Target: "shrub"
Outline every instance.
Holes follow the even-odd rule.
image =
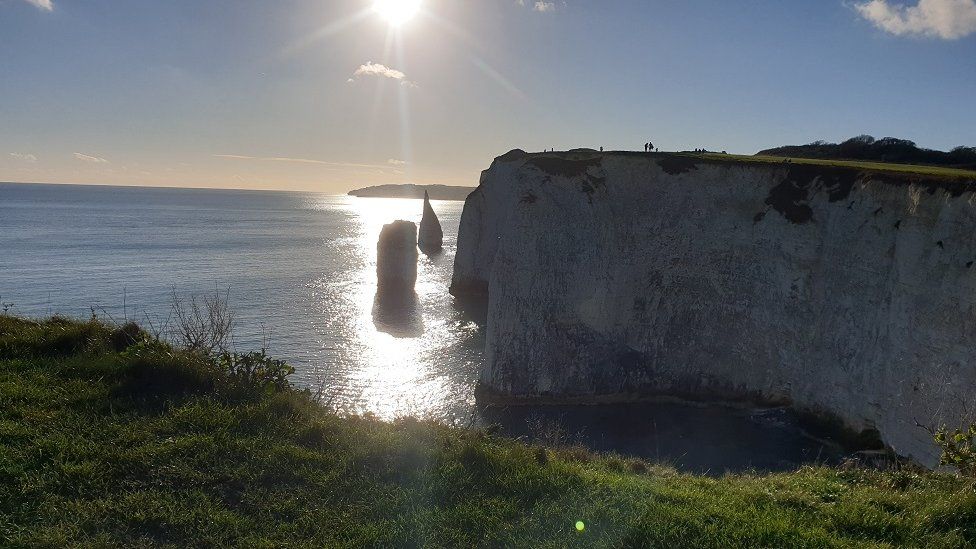
[[[131,373],[128,380],[119,390],[131,396],[160,399],[180,395],[208,393],[216,389],[220,381],[221,373],[212,360],[205,356],[195,353],[174,350],[170,345],[155,339],[146,339],[129,347],[121,356],[129,362]]]
[[[288,376],[294,373],[295,369],[283,361],[269,357],[264,349],[258,352],[240,353],[222,353],[216,357],[216,363],[220,369],[228,374],[231,380],[246,387],[261,389],[274,389],[281,390],[290,387]]]
[[[141,342],[148,341],[150,337],[139,325],[134,322],[128,322],[128,323],[113,330],[109,337],[109,341],[113,349],[118,352],[124,351],[132,346]]]
[[[213,296],[204,296],[202,300],[193,295],[187,300],[179,296],[174,289],[172,299],[172,316],[175,320],[174,337],[182,346],[191,351],[204,353],[209,355],[217,352],[226,354],[229,341],[233,334],[234,317],[228,305],[229,291],[222,294],[216,289]]]
[[[963,474],[969,476],[976,476],[976,422],[967,428],[950,430],[946,427],[941,428],[933,434],[935,441],[942,451],[941,464],[954,466]]]

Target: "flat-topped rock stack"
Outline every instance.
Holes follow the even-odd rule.
[[[417,278],[417,262],[419,255],[417,249],[417,227],[414,222],[399,220],[384,226],[379,237],[377,247],[377,283],[379,292],[413,291]]]

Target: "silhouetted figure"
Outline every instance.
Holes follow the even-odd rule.
[[[648,151],[650,152],[654,150],[654,146],[652,142],[649,142],[648,145]]]
[[[599,148],[600,152],[603,152],[604,148],[603,150],[603,146],[602,146]]]

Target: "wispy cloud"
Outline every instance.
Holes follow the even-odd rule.
[[[882,30],[898,36],[917,36],[934,37],[949,40],[961,38],[976,32],[976,0],[918,0],[917,5],[902,5],[892,4],[887,0],[871,0],[866,2],[857,3],[853,6],[863,17]]]
[[[407,79],[405,73],[399,70],[381,64],[369,61],[358,67],[348,82],[355,82],[355,80],[364,77],[374,77],[387,78],[399,81],[401,85],[408,87],[418,87],[415,83]]]
[[[212,156],[219,158],[234,159],[239,159],[254,160],[261,159],[258,157],[240,155],[221,154],[217,154]]]
[[[106,164],[110,162],[106,159],[77,152],[73,153],[74,158],[80,161],[93,164]]]
[[[30,163],[37,163],[37,157],[33,154],[12,152],[8,154],[14,158]]]
[[[219,158],[239,160],[265,161],[310,164],[319,165],[336,168],[373,168],[380,169],[386,167],[382,165],[324,161],[323,160],[299,158],[279,157],[268,157],[244,155],[226,154],[215,154],[214,157]]]
[[[407,164],[407,162],[403,160],[395,159],[392,158],[387,160],[387,163],[394,166],[402,166]]]
[[[54,7],[52,0],[26,0],[26,2],[44,11],[53,11]]]
[[[536,1],[528,0],[514,0],[514,2],[517,6],[522,7],[531,6],[532,11],[540,13],[546,13],[555,12],[557,9],[557,1],[548,1],[540,0]],[[560,2],[560,6],[565,7],[566,5],[566,1]]]

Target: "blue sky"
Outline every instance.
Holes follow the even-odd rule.
[[[842,139],[862,133],[909,138],[924,146],[943,149],[976,143],[976,0],[849,1],[845,0],[629,0],[611,1],[423,0],[420,14],[396,29],[371,9],[374,0],[0,0],[0,181],[23,181],[294,189],[339,192],[365,185],[406,182],[474,185],[493,157],[515,147],[533,150],[604,146],[609,149],[640,149],[648,139],[667,151],[700,147],[748,154],[775,145]]]

